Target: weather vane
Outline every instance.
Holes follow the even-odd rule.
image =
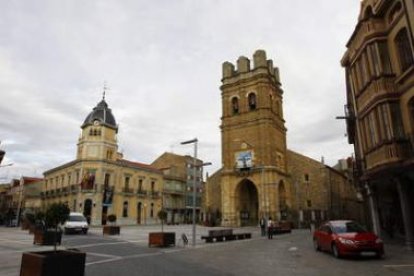
[[[103,100],[105,100],[105,95],[107,90],[109,90],[108,85],[107,87],[107,83],[108,82],[104,81],[103,92]]]

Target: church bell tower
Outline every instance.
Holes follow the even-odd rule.
[[[252,67],[249,59],[242,56],[237,61],[237,68],[230,62],[223,62],[223,70],[221,91],[222,99],[222,121],[221,125],[222,141],[222,156],[223,166],[221,182],[223,216],[222,225],[234,226],[256,225],[260,216],[275,217],[280,216],[280,211],[286,203],[287,168],[286,157],[286,129],[283,114],[283,92],[280,81],[278,68],[273,66],[273,61],[267,59],[265,51],[257,50],[254,54]]]

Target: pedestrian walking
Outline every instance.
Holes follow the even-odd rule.
[[[266,236],[266,218],[265,220],[264,216],[262,216],[259,222],[259,223],[261,230],[261,236]]]
[[[273,222],[271,217],[270,216],[267,222],[268,240],[269,239],[273,239]]]

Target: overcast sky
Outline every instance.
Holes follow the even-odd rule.
[[[199,141],[199,158],[214,164],[206,169],[211,173],[221,166],[220,124],[221,110],[221,68],[224,61],[235,63],[238,57],[244,55],[251,59],[256,49],[263,49],[279,68],[284,96],[284,112],[286,123],[288,148],[318,160],[324,155],[326,163],[333,165],[340,159],[351,155],[353,150],[347,142],[344,120],[336,120],[335,116],[342,115],[345,102],[344,71],[339,62],[346,49],[345,45],[356,25],[361,0],[158,0],[154,1],[132,0],[63,0],[15,1],[0,2],[0,132],[1,148],[7,152],[2,164],[14,163],[13,166],[0,168],[0,182],[8,182],[11,177],[30,176],[41,176],[44,171],[74,159],[81,123],[101,99],[105,80],[109,89],[105,97],[119,125],[118,145],[126,159],[149,164],[165,151],[172,151],[179,154],[193,154],[192,145],[182,146],[179,142],[197,137]]]

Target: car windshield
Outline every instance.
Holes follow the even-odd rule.
[[[87,220],[82,216],[78,215],[73,215],[69,217],[69,221],[79,222],[83,222]]]
[[[337,224],[333,224],[333,231],[336,233],[362,233],[367,232],[362,226],[355,222],[347,222],[345,223]]]

